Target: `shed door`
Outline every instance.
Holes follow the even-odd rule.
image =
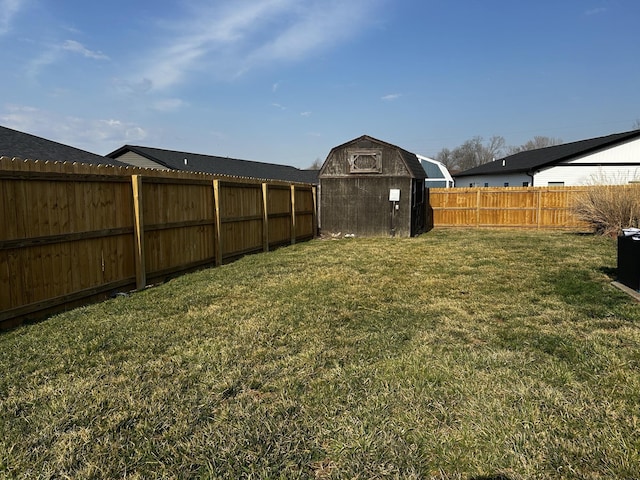
[[[425,231],[425,182],[421,179],[412,179],[411,200],[411,236],[417,235]]]

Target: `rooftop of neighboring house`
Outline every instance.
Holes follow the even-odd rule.
[[[578,141],[521,152],[457,173],[453,176],[458,177],[487,174],[529,172],[545,167],[551,166],[557,163],[599,151],[640,137],[640,130],[631,131]]]
[[[148,147],[142,146],[126,145],[107,155],[113,159],[121,158],[125,160],[124,156],[130,152],[141,156],[157,164],[161,167],[176,170],[207,173],[217,175],[222,175],[294,182],[318,184],[318,170],[303,170],[292,166],[275,164],[224,157]]]
[[[15,130],[0,125],[0,156],[12,158],[19,158],[23,160],[55,161],[64,162],[124,166],[125,164],[113,159],[33,135]]]

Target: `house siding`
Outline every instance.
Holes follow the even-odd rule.
[[[535,186],[546,186],[550,182],[564,182],[566,186],[582,185],[596,183],[623,184],[640,180],[640,138],[594,153],[578,157],[541,171],[535,175]]]
[[[482,187],[486,186],[491,187],[504,187],[506,182],[511,187],[522,187],[526,181],[531,187],[531,177],[528,175],[520,173],[512,173],[514,174],[492,175],[482,175],[457,177],[455,187]]]
[[[160,170],[168,170],[170,169],[145,157],[131,151],[128,151],[123,154],[117,157],[116,159],[121,162],[137,167],[142,168],[148,168]]]

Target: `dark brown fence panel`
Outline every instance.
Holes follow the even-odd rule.
[[[220,240],[223,262],[246,254],[263,250],[263,206],[262,187],[261,183],[248,183],[220,182],[220,221],[221,225]]]
[[[316,217],[313,192],[312,186],[304,187],[294,186],[295,214],[295,241],[303,241],[313,238],[315,234],[314,226],[316,222]]]
[[[0,156],[0,328],[20,323],[23,319],[105,297],[117,291],[139,288],[167,277],[205,265],[219,264],[249,253],[269,250],[269,246],[282,245],[313,237],[315,230],[315,190],[312,186],[226,177],[222,180],[206,174],[18,160]],[[293,239],[292,212],[296,213],[296,233]]]
[[[289,186],[285,185],[269,185],[267,197],[267,213],[269,225],[268,234],[268,240],[269,248],[290,244],[292,236],[291,201],[291,191]]]
[[[213,183],[209,180],[152,178],[143,177],[142,200],[142,213],[144,221],[145,272],[148,279],[160,277],[193,267],[215,263],[215,229]]]
[[[74,301],[83,296],[98,295],[132,283],[133,273],[132,251],[128,239],[132,231],[131,203],[127,199],[130,195],[130,183],[126,177],[106,176],[99,169],[90,174],[71,175],[61,171],[57,165],[39,162],[16,162],[17,168],[8,171],[0,170],[0,187],[3,199],[2,228],[0,232],[0,267],[2,282],[0,289],[8,292],[0,297],[0,322]]]

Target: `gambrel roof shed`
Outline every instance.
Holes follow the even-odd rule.
[[[292,166],[275,164],[224,157],[140,146],[126,145],[107,155],[128,164],[140,167],[207,173],[217,175],[222,175],[304,183],[317,183],[318,170],[302,170]]]
[[[326,233],[353,234],[359,236],[411,236],[421,233],[425,226],[425,182],[426,174],[416,155],[402,148],[366,135],[364,135],[336,147],[331,150],[320,171],[319,177],[320,191],[320,229]]]

